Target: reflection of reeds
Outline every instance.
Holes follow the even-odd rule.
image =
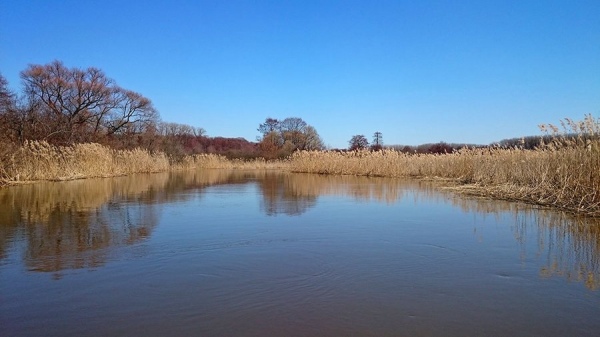
[[[286,188],[298,195],[311,196],[315,197],[325,195],[350,196],[357,199],[383,201],[388,203],[392,203],[401,199],[405,190],[407,185],[418,184],[416,181],[407,181],[395,179],[388,179],[382,178],[376,179],[365,177],[341,176],[318,175],[306,174],[290,174],[285,178]]]
[[[587,288],[595,290],[600,289],[600,222],[577,218],[568,217],[561,213],[547,212],[547,214],[536,213],[535,220],[539,255],[546,254],[546,264],[541,271],[541,275],[546,277],[557,276],[562,276],[571,281],[584,282]],[[525,222],[516,224],[520,226],[526,226]]]
[[[11,241],[10,237],[22,234],[27,243],[26,264],[32,270],[56,272],[65,269],[97,267],[105,263],[110,249],[123,245],[132,244],[148,236],[156,225],[157,218],[153,208],[141,208],[127,203],[128,200],[141,198],[150,191],[164,189],[169,175],[140,175],[133,177],[121,177],[113,179],[93,179],[54,183],[48,182],[0,189],[0,205],[8,211],[0,213],[0,253],[4,253],[6,243]],[[113,203],[117,200],[123,204]]]
[[[316,197],[324,195],[350,196],[362,200],[373,200],[391,202],[399,201],[408,191],[415,200],[434,200],[451,203],[466,212],[491,215],[498,217],[504,213],[513,214],[515,237],[525,251],[526,235],[537,235],[537,256],[547,256],[540,271],[542,277],[561,276],[573,281],[582,282],[590,289],[595,290],[600,289],[600,219],[575,217],[565,213],[542,209],[534,209],[526,205],[512,202],[484,199],[458,197],[450,191],[437,188],[435,183],[423,181],[345,176],[336,176],[301,174],[292,174],[282,180],[294,195]]]
[[[571,281],[582,282],[591,290],[600,290],[600,219],[576,217],[566,213],[545,209],[534,209],[525,205],[511,202],[496,201],[483,199],[459,198],[448,198],[454,205],[459,207],[466,212],[481,214],[492,214],[498,219],[502,213],[513,214],[513,230],[515,238],[521,247],[522,251],[521,258],[526,259],[526,253],[531,249],[526,245],[534,240],[527,240],[527,236],[535,236],[536,248],[536,256],[545,258],[540,273],[543,277],[561,276]]]
[[[11,187],[11,188],[0,189],[0,204],[14,210],[18,210],[23,218],[31,222],[46,222],[51,213],[55,211],[65,212],[71,210],[78,212],[85,212],[96,209],[116,196],[138,195],[150,188],[163,189],[168,177],[164,175],[138,175],[133,179],[124,177],[113,179],[93,179],[79,180],[57,183],[50,182]]]

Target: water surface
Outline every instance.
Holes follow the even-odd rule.
[[[257,171],[207,171],[148,175],[17,186],[0,190],[0,336],[97,336],[120,335],[171,336],[181,335],[228,336],[593,336],[600,335],[600,225],[597,221],[571,218],[563,214],[515,203],[466,199],[423,182],[377,178],[337,177]]]

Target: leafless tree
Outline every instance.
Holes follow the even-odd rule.
[[[55,129],[47,137],[57,134],[62,134],[62,137],[71,142],[79,130],[82,134],[93,130],[86,130],[90,123],[99,121],[113,108],[115,103],[112,96],[115,91],[112,80],[106,77],[102,71],[96,68],[89,68],[85,70],[75,68],[69,69],[58,60],[46,65],[31,65],[20,74],[25,86],[25,93],[33,99],[38,99],[44,106],[44,114]]]
[[[14,108],[14,104],[15,96],[8,87],[8,81],[3,77],[0,72],[0,114],[3,114]]]
[[[158,113],[152,105],[151,101],[140,94],[120,87],[100,70],[92,67],[86,69],[68,68],[59,60],[45,65],[31,65],[20,74],[23,81],[26,100],[29,107],[35,107],[34,111],[36,118],[44,121],[45,129],[36,131],[42,133],[42,138],[66,143],[95,140],[108,136],[116,135],[135,134],[158,121]]]
[[[263,152],[279,152],[281,156],[289,155],[292,152],[298,150],[316,150],[325,148],[323,143],[315,128],[309,125],[303,120],[297,117],[289,117],[280,121],[272,118],[267,118],[264,123],[259,125],[258,131],[264,134],[259,138],[260,146]]]
[[[116,88],[114,96],[114,106],[109,116],[105,121],[107,135],[109,135],[120,132],[125,126],[133,124],[143,127],[155,122],[158,118],[158,114],[152,105],[151,101],[138,93],[132,91],[119,88]]]
[[[304,150],[322,150],[326,147],[325,146],[321,138],[314,127],[313,127],[309,125],[305,128],[304,134],[305,138],[304,143]]]
[[[368,140],[367,139],[364,135],[354,135],[349,142],[349,150],[358,150],[368,148],[369,144]]]
[[[268,134],[275,131],[279,131],[280,126],[280,122],[276,119],[270,117],[266,119],[264,123],[260,124],[258,129],[256,130],[259,131],[263,136],[263,137]]]

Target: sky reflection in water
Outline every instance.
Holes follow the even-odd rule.
[[[600,330],[599,265],[600,225],[597,221],[572,218],[560,213],[507,202],[466,199],[423,182],[376,178],[344,177],[244,171],[205,171],[148,175],[19,186],[0,190],[0,327],[0,335],[94,335],[144,333],[150,335],[183,334],[234,335],[434,335],[505,334],[596,335]]]

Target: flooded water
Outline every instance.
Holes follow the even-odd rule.
[[[37,184],[0,189],[0,336],[382,336],[600,336],[600,223],[515,203],[466,199],[419,181],[242,171],[202,171]]]

